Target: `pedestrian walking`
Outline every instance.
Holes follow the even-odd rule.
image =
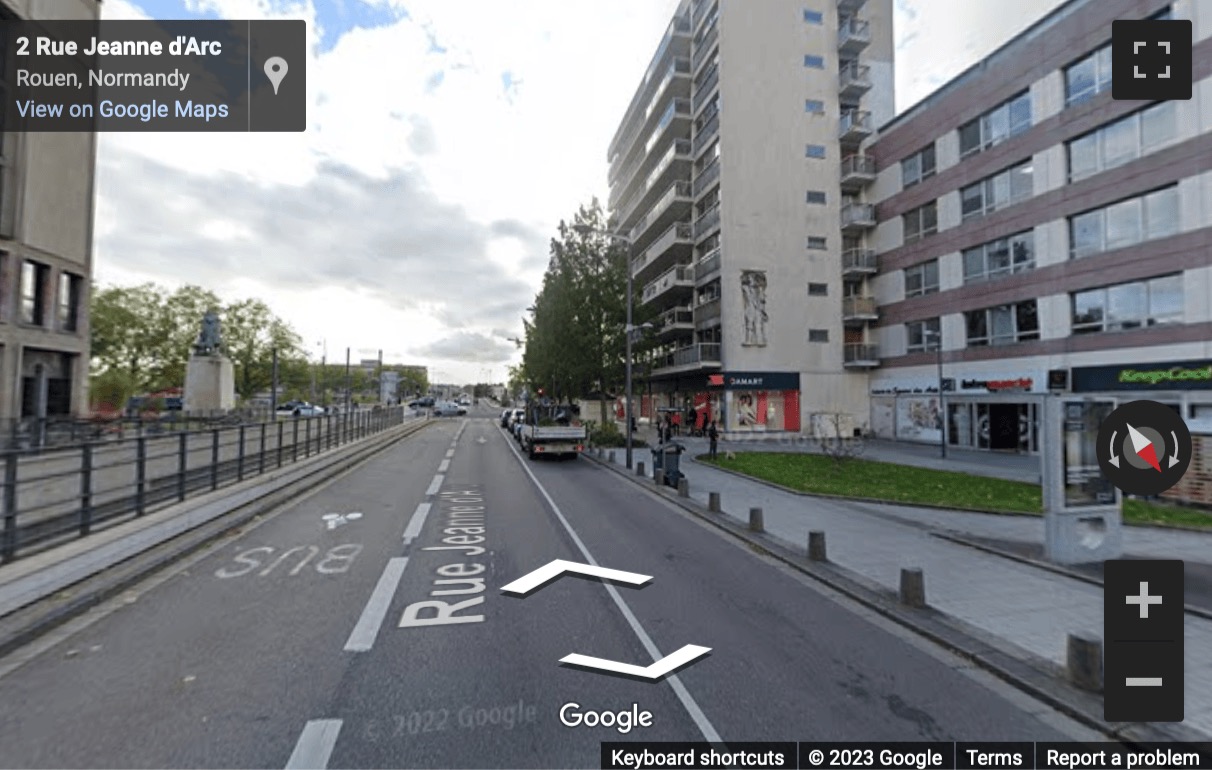
[[[707,431],[709,439],[709,458],[713,460],[717,459],[718,440],[719,434],[715,421],[712,421],[709,426]]]

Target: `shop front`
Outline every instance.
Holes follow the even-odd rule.
[[[1186,421],[1193,432],[1212,432],[1212,360],[1197,360],[1072,368],[1072,370],[1057,370],[1053,374],[1058,384],[1069,383],[1068,389],[1074,393],[1114,396],[1121,401],[1141,399],[1153,400],[1171,407]]]
[[[800,374],[783,372],[723,372],[707,375],[704,392],[697,394],[694,399],[696,409],[709,415],[709,420],[715,420],[723,432],[744,433],[799,432],[801,427],[800,414]]]
[[[943,399],[939,398],[939,379],[926,377],[876,381],[872,387],[872,429],[877,437],[922,443],[938,444],[941,439],[943,405],[947,415],[947,444],[959,448],[1035,453],[1039,451],[1040,398],[1048,390],[1041,372],[992,376],[983,373],[943,378]]]

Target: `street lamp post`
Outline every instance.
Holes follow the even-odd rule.
[[[944,389],[942,345],[942,336],[941,331],[924,330],[924,336],[935,339],[935,346],[937,366],[939,407],[940,417],[940,450],[942,459],[947,459],[947,416]]]

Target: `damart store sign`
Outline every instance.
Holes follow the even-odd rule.
[[[1212,361],[1207,360],[1171,362],[1124,366],[1081,367],[1072,369],[1072,392],[1212,390]]]
[[[723,390],[738,391],[742,390],[761,391],[798,391],[800,387],[800,374],[796,372],[789,373],[783,372],[727,372],[708,375],[706,381],[706,389],[716,391]]]

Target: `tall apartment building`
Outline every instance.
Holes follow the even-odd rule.
[[[868,282],[877,265],[867,237],[876,225],[874,206],[865,191],[875,178],[875,165],[863,149],[877,125],[893,118],[892,0],[687,0],[676,12],[609,148],[610,206],[617,230],[630,241],[636,303],[654,311],[656,354],[637,366],[638,392],[652,392],[642,411],[650,415],[651,402],[719,421],[727,432],[796,432],[813,430],[813,415],[841,413],[864,425],[868,415],[868,373],[878,362],[870,325],[878,318]]]
[[[47,415],[81,414],[87,410],[89,347],[88,302],[92,257],[96,136],[90,133],[22,133],[0,132],[0,420]],[[100,16],[100,0],[0,0],[0,17],[7,19],[56,20],[97,20]],[[14,60],[10,57],[1,65],[0,84],[10,99],[16,93]]]
[[[1180,411],[1194,431],[1212,432],[1212,4],[1198,0],[1072,0],[880,130],[870,150],[879,171],[873,190],[879,224],[875,234],[880,273],[872,280],[880,318],[876,331],[882,359],[871,380],[871,431],[881,436],[935,443],[941,441],[938,392],[942,383],[949,445],[1036,452],[1041,396],[1051,391],[1161,401]],[[1112,100],[1110,45],[1113,19],[1189,18],[1195,35],[1193,99],[1155,103]]]

